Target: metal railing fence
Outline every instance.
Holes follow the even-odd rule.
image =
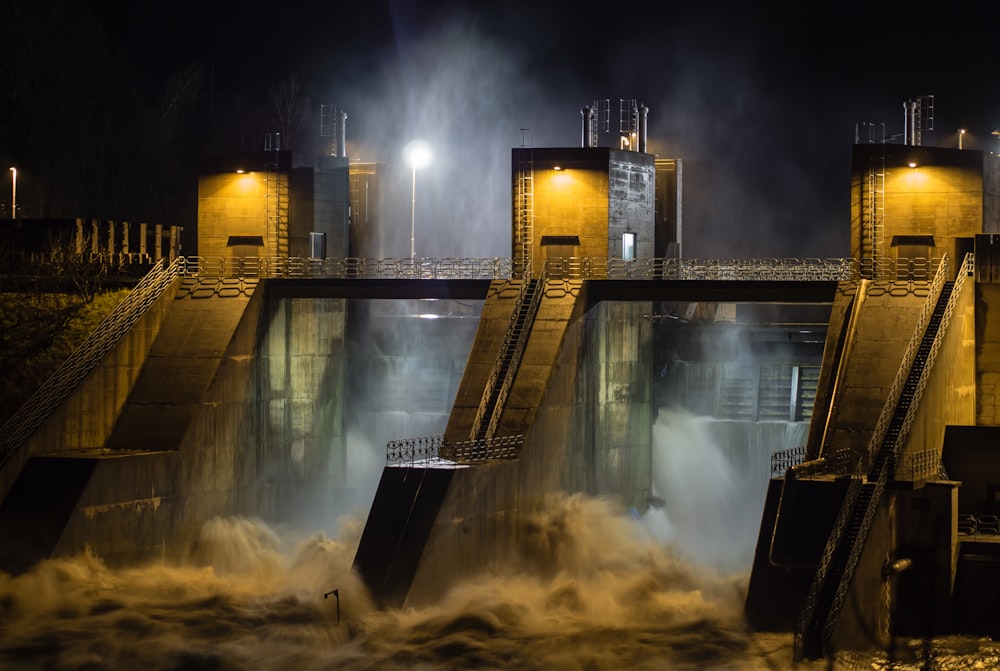
[[[848,281],[862,278],[883,281],[930,282],[941,259],[925,258],[880,260],[844,258],[716,258],[694,259],[660,258],[628,260],[617,258],[564,257],[547,259],[547,276],[562,279],[719,280],[742,281]],[[304,258],[230,257],[193,256],[181,258],[181,274],[214,277],[383,279],[513,279],[514,259],[503,257],[473,258],[366,258],[356,257],[321,259]]]
[[[420,461],[430,461],[442,459],[462,464],[514,459],[518,456],[526,438],[522,435],[460,441],[445,441],[443,434],[406,438],[389,441],[386,448],[387,464],[392,465],[413,464]]]
[[[19,449],[55,409],[64,400],[119,342],[151,305],[157,301],[180,273],[181,263],[180,258],[168,266],[163,262],[156,264],[89,336],[0,429],[0,468]]]

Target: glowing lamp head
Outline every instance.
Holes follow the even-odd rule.
[[[913,168],[917,167],[917,163],[914,161],[909,161],[908,163],[908,167]]]
[[[403,155],[405,160],[414,170],[423,168],[431,162],[432,158],[432,153],[429,145],[425,142],[417,140],[411,142],[404,148]]]

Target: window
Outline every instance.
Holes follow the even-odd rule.
[[[630,261],[635,259],[635,234],[627,232],[623,234],[622,241],[622,258]]]

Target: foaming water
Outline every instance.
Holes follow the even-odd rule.
[[[792,668],[791,635],[748,633],[741,617],[746,580],[690,563],[654,540],[642,524],[610,501],[579,496],[555,496],[529,520],[524,531],[524,556],[515,571],[478,576],[455,586],[432,608],[377,611],[350,569],[361,523],[342,523],[342,539],[331,539],[318,534],[294,542],[258,521],[241,518],[217,519],[207,524],[187,563],[112,570],[92,555],[43,562],[31,572],[14,578],[0,574],[0,668],[193,670],[392,670],[508,669],[586,671],[689,669],[765,671]],[[858,656],[794,665],[802,670],[919,668]],[[962,659],[990,659],[987,644],[966,642],[965,656],[949,668],[985,668],[963,664]],[[336,587],[339,597],[322,597]]]
[[[660,410],[653,428],[652,493],[664,501],[663,507],[650,509],[645,515],[648,528],[659,539],[693,562],[736,573],[749,571],[758,530],[765,491],[755,479],[740,471],[723,452],[709,431],[707,420],[680,409],[665,408]]]

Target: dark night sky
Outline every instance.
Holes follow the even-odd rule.
[[[994,83],[995,39],[1000,9],[986,1],[929,12],[912,3],[891,9],[880,3],[701,3],[637,2],[599,5],[522,0],[486,3],[460,1],[339,3],[292,0],[265,4],[193,2],[143,4],[118,0],[92,0],[93,12],[108,31],[108,42],[152,88],[178,68],[198,62],[209,71],[208,93],[214,101],[238,92],[251,104],[266,99],[267,88],[294,74],[302,83],[314,116],[322,102],[347,110],[350,157],[394,163],[407,136],[423,135],[440,146],[439,177],[461,174],[472,180],[465,157],[476,156],[481,180],[460,188],[470,202],[462,203],[429,185],[423,215],[443,223],[439,240],[426,240],[425,255],[507,255],[509,151],[527,136],[533,146],[566,146],[578,143],[580,106],[608,97],[616,114],[618,98],[635,99],[649,106],[649,151],[662,156],[684,158],[692,176],[684,195],[691,256],[846,256],[850,150],[857,122],[885,123],[887,137],[903,133],[903,101],[923,95],[935,96],[935,130],[924,134],[924,145],[957,146],[957,128],[967,127],[966,148],[995,150],[1000,118],[1000,86]],[[448,219],[486,227],[477,247],[457,249]],[[481,212],[507,208],[498,219]]]

